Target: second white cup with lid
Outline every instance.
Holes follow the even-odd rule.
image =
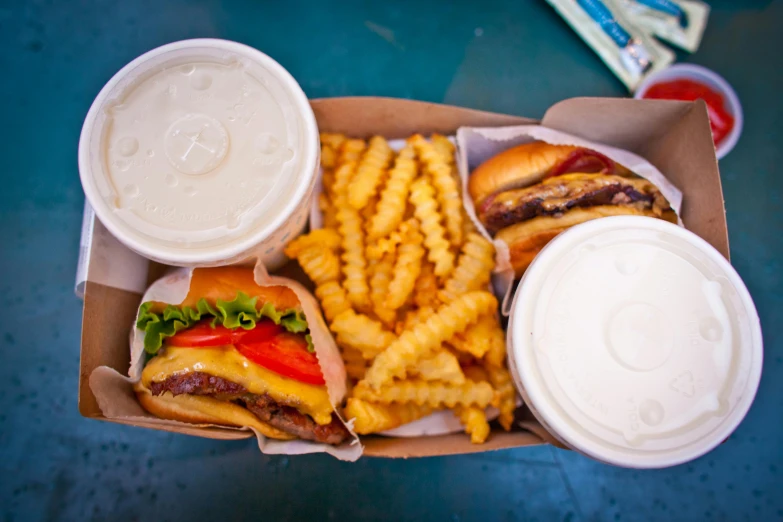
[[[599,219],[570,228],[548,244],[526,271],[516,293],[510,317],[508,335],[509,366],[523,398],[544,427],[567,446],[606,463],[634,468],[657,468],[683,463],[705,454],[726,439],[747,413],[759,385],[763,352],[759,320],[750,295],[734,269],[710,244],[683,228],[654,218],[624,216]]]
[[[227,264],[258,256],[270,267],[282,263],[284,245],[304,229],[319,164],[319,138],[315,118],[307,98],[293,77],[272,58],[248,46],[223,40],[199,39],[172,43],[147,52],[120,70],[99,93],[85,120],[79,144],[79,170],[85,193],[102,224],[126,246],[152,260],[179,266],[204,266]]]

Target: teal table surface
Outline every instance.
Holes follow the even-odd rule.
[[[405,520],[783,520],[783,392],[783,364],[781,259],[783,255],[781,66],[783,1],[715,2],[700,51],[680,59],[714,68],[734,86],[744,106],[745,130],[735,150],[720,163],[733,261],[755,299],[764,329],[765,359],[761,388],[749,415],[727,442],[698,461],[666,470],[642,471],[613,468],[573,453],[542,446],[466,456],[404,460],[365,459],[350,465],[322,455],[295,457],[263,456],[253,441],[219,442],[82,419],[76,408],[82,303],[73,294],[83,201],[75,157],[80,127],[94,95],[119,68],[141,53],[167,42],[194,37],[217,37],[243,42],[266,52],[293,73],[309,96],[379,95],[417,99],[536,117],[558,100],[576,96],[626,96],[623,86],[545,2],[528,0],[348,2],[66,0],[28,1],[0,1],[0,135],[3,186],[0,192],[0,344],[0,511],[3,521],[76,520]]]

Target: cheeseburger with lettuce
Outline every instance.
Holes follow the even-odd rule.
[[[149,300],[141,305],[136,326],[144,333],[144,346],[147,360],[135,390],[142,407],[158,417],[191,423],[251,427],[267,437],[275,439],[301,439],[336,445],[346,440],[351,435],[336,414],[331,404],[319,362],[314,352],[307,322],[296,294],[287,286],[260,286],[255,283],[252,269],[225,266],[225,268],[194,269],[187,298],[179,306]]]

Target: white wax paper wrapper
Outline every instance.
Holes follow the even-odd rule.
[[[379,433],[381,435],[396,437],[410,438],[441,435],[462,432],[465,428],[452,410],[441,410],[422,418],[394,429]],[[320,170],[315,187],[315,195],[310,213],[310,229],[318,229],[323,227],[323,217],[317,201],[323,191],[322,172]],[[396,151],[402,150],[406,140],[398,139],[388,141],[391,148]],[[491,421],[498,417],[500,411],[491,407],[486,410],[487,419]],[[457,141],[454,137],[448,137],[453,142]]]
[[[682,222],[679,217],[682,203],[682,192],[676,187],[656,168],[645,159],[631,152],[580,138],[563,132],[557,131],[538,125],[523,125],[506,127],[488,128],[461,127],[457,133],[457,163],[462,183],[464,205],[468,214],[482,235],[494,243],[496,250],[496,266],[493,278],[495,292],[502,302],[501,309],[503,315],[509,316],[514,285],[514,271],[511,266],[508,246],[503,241],[493,239],[488,233],[476,216],[474,204],[467,190],[468,179],[471,172],[487,159],[515,146],[534,141],[541,141],[557,145],[571,145],[591,149],[606,156],[656,185],[678,215],[678,222],[682,227]]]
[[[90,386],[102,412],[107,418],[142,419],[146,422],[163,426],[218,427],[214,425],[197,425],[156,418],[144,410],[135,399],[131,386],[140,379],[144,363],[144,332],[135,327],[135,320],[130,333],[131,362],[127,378],[109,367],[99,367],[90,376]],[[261,286],[285,286],[291,288],[298,297],[309,327],[316,354],[325,380],[330,401],[335,409],[334,414],[339,416],[336,406],[342,402],[346,392],[346,376],[343,362],[336,345],[322,317],[316,300],[305,288],[293,280],[269,275],[261,262],[255,265],[255,282]],[[352,427],[348,425],[352,436],[351,440],[337,447],[304,440],[284,441],[269,439],[254,429],[260,450],[267,454],[300,454],[326,452],[341,460],[354,461],[361,456],[363,449]],[[143,297],[142,302],[155,301],[176,305],[181,304],[188,294],[193,268],[177,268],[151,285]],[[245,430],[253,428],[234,428],[219,426],[223,430]]]

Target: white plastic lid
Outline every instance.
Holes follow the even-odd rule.
[[[217,263],[247,252],[281,227],[310,192],[317,167],[319,148],[317,126],[307,98],[292,76],[267,55],[241,44],[221,40],[201,39],[177,42],[149,51],[123,68],[106,85],[95,100],[84,123],[79,148],[79,169],[85,193],[100,220],[118,239],[145,256],[173,264],[187,265]]]
[[[526,271],[515,296],[510,325],[510,363],[524,397],[544,425],[569,446],[596,459],[616,465],[640,468],[655,468],[679,464],[703,455],[725,440],[747,413],[758,387],[762,364],[762,338],[758,316],[746,287],[726,259],[704,240],[682,228],[655,218],[622,216],[594,220],[569,229],[547,245]]]

